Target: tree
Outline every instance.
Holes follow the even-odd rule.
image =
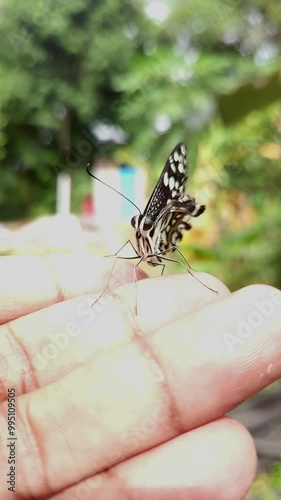
[[[281,285],[279,230],[280,225],[279,194],[280,176],[280,59],[281,13],[279,0],[212,1],[202,0],[194,1],[176,0],[171,4],[164,0],[126,0],[121,4],[117,0],[77,1],[51,0],[45,4],[29,0],[22,4],[7,0],[1,5],[2,23],[2,42],[0,48],[0,139],[1,174],[0,215],[2,219],[34,214],[53,207],[55,178],[58,171],[65,168],[77,175],[94,152],[113,152],[121,157],[149,159],[151,166],[151,188],[156,181],[164,159],[175,144],[183,140],[189,144],[191,174],[196,166],[197,196],[205,197],[208,207],[205,227],[196,234],[198,244],[193,244],[193,251],[203,268],[218,272],[233,287],[256,279]],[[81,182],[87,182],[83,171]]]
[[[67,168],[71,170],[86,164],[91,153],[97,149],[97,142],[90,131],[96,121],[116,121],[115,100],[118,94],[113,85],[114,78],[127,72],[132,58],[142,41],[141,26],[144,19],[137,2],[124,1],[121,6],[119,0],[91,1],[84,2],[55,0],[46,3],[29,0],[20,5],[13,0],[0,5],[3,22],[0,55],[0,108],[2,127],[0,148],[2,189],[0,204],[1,218],[27,214],[39,202],[53,203],[55,174],[61,169]],[[141,34],[135,37],[135,46],[130,42],[131,30],[136,30]]]

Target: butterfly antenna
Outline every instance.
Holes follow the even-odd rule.
[[[138,211],[141,215],[141,210],[138,208],[136,204],[123,194],[116,189],[111,186],[100,179],[93,174],[91,173],[90,168],[90,163],[88,163],[86,169],[88,174],[93,178],[103,184],[109,188],[114,191],[125,199],[133,205]]]

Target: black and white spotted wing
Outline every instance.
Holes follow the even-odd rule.
[[[188,177],[187,172],[187,151],[185,146],[182,142],[175,147],[169,156],[162,172],[143,213],[147,216],[155,220],[163,207],[167,205],[168,200],[173,198],[178,194],[182,194],[184,191],[186,182]]]
[[[131,223],[135,230],[138,255],[149,264],[154,266],[161,263],[161,255],[169,251],[174,251],[177,244],[181,241],[184,230],[188,230],[192,227],[189,221],[191,217],[197,217],[205,211],[205,206],[196,204],[196,200],[188,195],[184,193],[185,185],[188,177],[187,172],[187,152],[184,144],[180,143],[173,150],[169,156],[155,188],[143,213],[132,218]]]

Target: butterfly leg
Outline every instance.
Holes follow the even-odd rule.
[[[109,277],[106,285],[99,295],[94,301],[91,305],[92,308],[101,298],[104,294],[109,288],[109,285],[114,268],[116,263],[118,259],[118,257],[117,256],[114,262],[110,271]]]
[[[179,253],[183,256],[185,261],[188,265],[190,267],[188,267],[179,260],[166,257],[163,257],[163,255],[161,255],[161,259],[165,260],[166,261],[177,263],[181,265],[187,271],[191,274],[191,276],[208,289],[213,292],[217,294],[218,292],[205,284],[190,271],[191,266],[188,263],[180,250],[176,247],[175,249],[179,251]]]
[[[166,264],[161,264],[163,263],[159,262],[158,261],[157,266],[161,266],[162,268],[160,276],[163,276],[165,270]]]
[[[104,257],[117,257],[119,253],[128,245],[126,244],[130,244],[136,255],[137,257],[138,255],[137,251],[130,239],[129,238],[123,246],[114,254],[107,255]],[[123,258],[125,259],[127,257],[118,257],[119,258]],[[130,257],[126,259],[130,259],[132,258]],[[135,258],[136,257],[131,257],[133,258]]]
[[[109,274],[109,277],[106,285],[99,295],[91,305],[91,307],[93,307],[109,288],[109,286],[112,274],[115,266],[118,259],[132,260],[133,259],[139,258],[139,256],[134,246],[131,241],[132,240],[127,240],[127,241],[115,254],[106,256],[107,257],[115,257],[115,259]],[[136,254],[136,256],[132,257],[122,257],[118,255],[123,249],[127,244],[130,244]],[[135,274],[135,267],[137,266],[134,266],[134,278],[136,281]]]
[[[175,245],[174,245],[169,248],[163,251],[158,253],[157,255],[161,255],[161,258],[165,258],[163,256],[163,254],[173,251],[177,250],[183,259],[188,269],[188,270],[193,268],[191,266],[188,262],[184,255],[179,248]],[[175,259],[171,259],[172,261]],[[178,261],[177,261],[175,262],[180,262]],[[181,261],[180,263],[182,264]]]
[[[134,267],[134,276],[135,294],[135,313],[136,317],[138,313],[137,300],[137,294],[138,296],[137,287],[137,281],[136,270],[137,268],[143,260],[144,257],[142,255],[139,260],[135,266]]]

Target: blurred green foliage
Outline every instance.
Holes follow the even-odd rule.
[[[257,476],[249,494],[246,500],[279,500],[281,492],[281,462],[277,462],[273,464],[268,474],[262,473]]]
[[[136,164],[141,160],[155,166],[151,171],[151,187],[157,178],[164,159],[177,142],[184,140],[190,147],[190,171],[195,173],[193,180],[198,200],[207,204],[205,223],[185,243],[194,267],[217,273],[232,288],[261,281],[281,287],[280,212],[281,156],[281,99],[280,68],[281,8],[280,0],[239,0],[155,1],[85,0],[81,3],[76,0],[25,1],[5,0],[1,2],[0,89],[0,221],[55,211],[55,178],[62,169],[71,172],[78,189],[74,193],[73,206],[78,207],[82,196],[89,188],[84,168],[88,160],[96,153],[115,154],[116,158],[128,157]]]

